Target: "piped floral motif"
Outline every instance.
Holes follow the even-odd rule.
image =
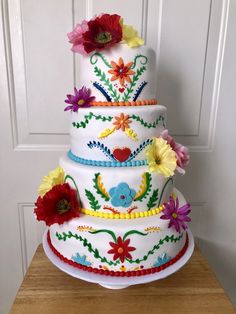
[[[111,197],[111,205],[120,207],[118,206],[124,207],[126,208],[130,206],[136,194],[136,192],[133,188],[132,190],[127,183],[121,183],[116,187],[114,187],[109,190],[109,193]]]
[[[130,126],[131,120],[129,119],[129,115],[125,115],[122,113],[121,112],[120,116],[116,116],[114,117],[115,121],[114,120],[113,125],[115,125],[116,130],[117,130],[121,129],[123,132],[127,129],[129,129],[129,124]]]
[[[74,95],[72,95],[68,94],[65,103],[70,104],[70,105],[65,108],[64,111],[66,111],[70,110],[74,112],[76,112],[80,109],[78,108],[86,108],[91,106],[91,102],[94,101],[95,97],[93,96],[91,96],[91,90],[83,86],[82,88],[78,90],[75,87],[74,90]]]
[[[158,257],[156,261],[153,265],[155,267],[157,267],[163,265],[171,260],[171,256],[170,258],[166,253],[164,253],[162,254]]]
[[[192,220],[188,216],[191,210],[190,205],[191,204],[187,203],[181,207],[179,207],[179,200],[177,196],[175,199],[171,196],[169,202],[164,204],[165,208],[164,206],[163,214],[160,218],[165,220],[169,220],[169,223],[168,228],[174,227],[176,231],[180,233],[181,229],[181,228],[185,230],[187,227],[186,222],[190,222]]]
[[[177,161],[177,165],[176,169],[179,173],[184,174],[185,174],[185,170],[184,169],[188,164],[190,159],[188,151],[188,148],[184,146],[179,143],[175,142],[173,138],[169,134],[167,129],[165,129],[160,135],[160,137],[166,140],[167,142],[172,148],[176,155]]]
[[[156,171],[160,174],[164,175],[165,177],[169,177],[173,175],[176,168],[176,155],[169,144],[168,145],[167,141],[161,138],[154,138],[152,139],[152,143],[146,150],[146,154],[149,172],[156,172]]]
[[[112,124],[115,126],[111,128],[112,129],[107,128],[99,134],[99,138],[103,138],[107,137],[116,131],[119,130],[123,131],[129,137],[133,140],[136,141],[138,140],[137,135],[130,127],[130,125],[132,122],[129,115],[125,115],[124,113],[120,113],[120,115],[119,116],[115,116]]]
[[[64,183],[65,174],[63,169],[60,167],[58,167],[51,171],[50,171],[48,175],[44,177],[39,187],[38,191],[40,196],[43,197],[48,191],[52,189],[53,186]]]
[[[55,223],[62,224],[66,221],[68,221],[76,217],[80,216],[79,204],[76,191],[70,187],[68,183],[63,183],[65,184],[60,184],[53,186],[51,190],[46,193],[43,197],[39,196],[35,205],[34,213],[36,214],[37,220],[41,221],[45,221],[46,225],[49,226]]]
[[[72,45],[72,51],[77,53],[84,54],[88,54],[93,51],[105,49],[118,43],[123,40],[129,47],[136,47],[144,44],[144,41],[140,38],[135,30],[131,26],[123,24],[123,19],[117,14],[101,14],[88,21],[84,20],[81,24],[77,24],[73,31],[68,34],[69,41]]]
[[[88,261],[86,255],[81,256],[79,253],[77,253],[70,258],[77,263],[82,264],[80,265],[91,266],[92,264],[92,263]]]
[[[113,259],[114,261],[118,259],[123,263],[125,259],[125,258],[130,259],[132,259],[132,257],[130,253],[129,252],[136,250],[136,248],[131,246],[129,246],[130,242],[130,239],[126,239],[124,242],[120,236],[117,238],[117,242],[109,242],[109,243],[112,248],[108,252],[108,254],[113,254]]]
[[[129,62],[126,64],[125,65],[122,57],[120,57],[117,63],[113,61],[111,61],[111,65],[112,69],[107,71],[109,72],[108,73],[112,74],[111,81],[119,80],[120,85],[123,86],[124,86],[125,81],[129,83],[131,82],[131,80],[130,76],[136,73],[131,68],[133,64],[133,62]]]

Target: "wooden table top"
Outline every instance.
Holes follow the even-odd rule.
[[[42,245],[40,245],[37,250],[14,302],[11,313],[24,314],[45,314],[76,313],[89,314],[96,313],[100,314],[115,313],[128,314],[133,313],[137,314],[142,313],[189,313],[193,314],[210,313],[222,313],[226,314],[235,313],[233,306],[230,302],[223,289],[218,282],[216,278],[198,249],[195,249],[193,256],[187,264],[179,271],[165,279],[146,284],[131,286],[125,289],[119,290],[114,290],[106,289],[96,284],[88,283],[70,276],[56,268],[47,258],[43,250]]]

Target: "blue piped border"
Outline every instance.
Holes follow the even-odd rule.
[[[142,166],[147,165],[147,160],[139,160],[122,162],[110,161],[100,161],[85,159],[77,156],[72,153],[70,149],[67,154],[70,159],[78,163],[85,165],[95,166],[106,167],[129,167]]]

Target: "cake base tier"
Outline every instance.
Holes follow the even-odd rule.
[[[184,254],[180,259],[170,266],[160,272],[158,272],[144,276],[132,277],[132,283],[130,277],[118,277],[106,276],[94,273],[84,271],[66,263],[56,255],[51,249],[48,243],[47,237],[48,231],[46,230],[43,237],[43,246],[45,253],[51,262],[57,267],[64,272],[76,278],[92,283],[96,283],[105,288],[112,289],[122,289],[128,287],[132,285],[141,284],[147,283],[166,278],[177,271],[187,263],[191,256],[193,252],[194,248],[194,241],[193,236],[190,229],[188,232],[188,246]]]

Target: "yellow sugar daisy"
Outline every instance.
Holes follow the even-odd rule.
[[[138,33],[132,26],[123,24],[122,26],[123,38],[124,42],[131,48],[136,47],[143,45],[144,45],[144,40],[138,36]]]
[[[169,144],[168,145],[167,141],[161,138],[153,138],[152,140],[152,144],[147,148],[146,153],[148,168],[150,172],[156,172],[156,171],[160,174],[164,175],[165,177],[169,177],[173,175],[176,168],[176,155]]]
[[[43,197],[48,191],[52,189],[52,187],[56,185],[63,184],[65,175],[64,171],[61,167],[57,167],[57,168],[51,171],[50,171],[48,175],[44,177],[39,187],[38,191],[40,196]]]

